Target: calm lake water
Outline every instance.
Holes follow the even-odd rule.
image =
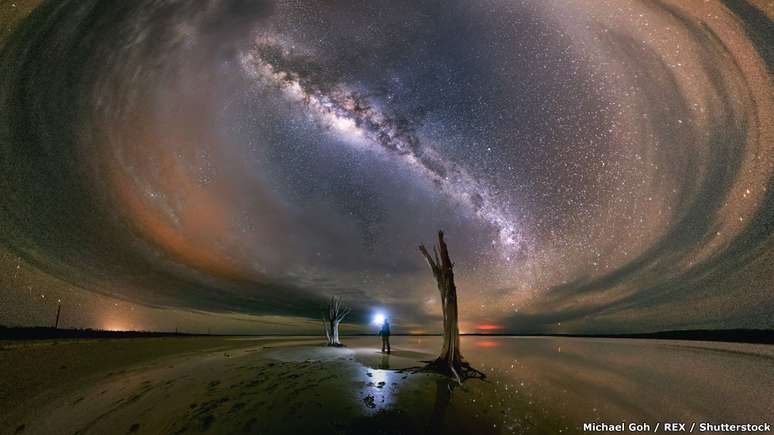
[[[656,423],[674,422],[691,423],[709,422],[724,423],[774,423],[774,346],[764,345],[667,340],[604,339],[536,337],[479,337],[467,336],[462,338],[461,347],[464,356],[472,365],[485,372],[498,391],[502,406],[517,402],[540,409],[548,414],[567,421],[569,427],[581,428],[585,422],[624,422],[647,423],[653,429]],[[441,337],[392,337],[393,348],[412,356],[436,354],[441,346]],[[378,347],[378,337],[346,338],[346,345],[358,348]],[[389,357],[380,361],[379,369],[394,369]]]
[[[77,384],[51,390],[51,394],[33,397],[5,423],[0,411],[0,432],[50,435],[124,433],[313,434],[487,435],[584,433],[583,424],[640,424],[654,432],[656,425],[674,422],[686,424],[685,432],[695,423],[771,423],[774,406],[774,346],[680,341],[574,338],[462,337],[462,353],[473,366],[487,373],[487,380],[469,379],[461,387],[449,378],[420,370],[424,361],[435,358],[441,347],[441,337],[393,337],[393,354],[381,354],[379,337],[343,337],[344,348],[326,347],[320,338],[235,337],[222,340],[250,341],[224,350],[205,349],[154,360],[123,370],[84,376]],[[77,364],[76,351],[80,343],[62,343],[58,358],[70,358],[66,364]],[[89,342],[108,350],[107,342]],[[144,342],[122,341],[127,346]]]

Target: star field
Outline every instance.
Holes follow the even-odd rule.
[[[441,317],[437,289],[415,247],[443,228],[456,266],[463,331],[528,332],[621,332],[708,327],[772,327],[772,189],[774,121],[771,68],[772,8],[768,2],[524,1],[444,2],[276,1],[211,0],[194,3],[175,1],[109,5],[94,1],[39,2],[31,13],[4,11],[0,18],[15,30],[2,36],[0,141],[2,277],[0,323],[35,324],[48,318],[52,302],[45,306],[40,294],[76,300],[84,307],[71,324],[105,327],[107,317],[132,328],[213,327],[231,331],[315,332],[321,306],[330,295],[341,295],[354,307],[353,321],[366,331],[369,312],[377,306],[390,312],[398,332],[436,331]]]

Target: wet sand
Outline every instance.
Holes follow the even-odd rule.
[[[486,381],[471,379],[460,387],[442,376],[411,370],[432,358],[440,347],[440,337],[394,337],[393,354],[378,353],[378,337],[345,338],[346,348],[326,348],[319,339],[201,339],[200,349],[191,349],[197,342],[190,341],[179,351],[157,358],[145,357],[128,364],[107,363],[92,367],[69,382],[44,390],[29,388],[11,392],[10,411],[0,419],[1,433],[66,434],[85,433],[261,433],[265,434],[330,433],[579,433],[584,422],[605,421],[704,421],[758,423],[771,419],[774,364],[774,346],[671,341],[562,338],[463,337],[462,347],[470,363],[489,374]],[[117,346],[144,348],[141,339],[116,345],[108,340],[89,344],[92,353]],[[74,346],[59,354],[61,362],[81,353]],[[1,387],[12,390],[11,380],[0,380]],[[21,350],[13,347],[0,353],[10,355]],[[0,363],[5,364],[13,358],[1,355]],[[169,342],[161,344],[166,350],[174,346]]]

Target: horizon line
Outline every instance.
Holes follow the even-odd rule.
[[[682,340],[732,342],[774,344],[774,328],[765,329],[743,328],[731,328],[729,329],[709,329],[665,330],[652,332],[592,333],[568,333],[524,332],[502,333],[482,332],[460,333],[461,336],[502,337],[547,337],[592,338],[671,339]],[[109,330],[86,328],[57,328],[50,326],[10,326],[0,325],[0,340],[9,340],[73,338],[99,338],[99,336],[111,338],[150,337],[280,337],[324,337],[319,334],[303,333],[233,333],[227,334],[177,331]],[[442,336],[442,333],[396,333],[392,336],[417,337],[428,336],[426,337]],[[340,335],[343,337],[358,337],[379,336],[375,333],[353,333]]]

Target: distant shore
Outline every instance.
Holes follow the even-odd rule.
[[[207,336],[207,334],[193,334],[178,332],[133,331],[120,331],[106,330],[84,329],[68,329],[48,327],[6,327],[0,325],[0,340],[11,340],[15,341],[22,340],[63,339],[80,338],[139,338],[162,337],[188,337]]]
[[[717,330],[677,330],[640,333],[600,334],[555,334],[533,333],[469,333],[460,335],[467,336],[494,336],[600,338],[642,339],[687,340],[770,344],[774,344],[774,330],[768,329],[719,329]],[[112,338],[173,337],[234,336],[267,337],[317,337],[317,335],[305,334],[212,334],[177,332],[145,331],[119,331],[88,329],[67,329],[48,327],[8,327],[0,325],[0,340],[18,341],[22,340]],[[392,334],[396,336],[438,336],[441,334]],[[342,336],[371,336],[377,334],[346,334]]]
[[[480,334],[476,333],[463,335],[485,336],[556,337],[601,338],[646,339],[681,340],[731,342],[764,344],[774,344],[774,330],[760,329],[722,329],[720,330],[679,330],[642,333],[610,334]]]

